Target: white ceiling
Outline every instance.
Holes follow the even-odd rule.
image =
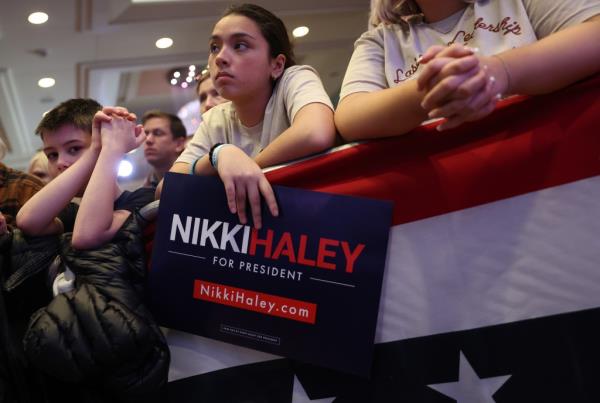
[[[194,91],[164,87],[164,91],[156,91],[162,87],[146,81],[166,76],[166,71],[172,67],[206,63],[208,38],[212,27],[224,9],[231,1],[211,0],[0,0],[0,132],[4,127],[11,149],[4,161],[8,165],[23,169],[36,148],[41,144],[34,131],[43,113],[64,100],[74,97],[93,97],[105,105],[121,103],[139,113],[148,108],[159,108],[173,112],[194,96]],[[290,32],[296,26],[305,25],[311,29],[309,35],[296,41],[296,52],[299,62],[312,65],[318,70],[329,94],[336,97],[355,40],[366,28],[369,0],[256,0],[255,3],[267,8],[282,18]],[[43,11],[49,14],[49,21],[41,26],[27,23],[27,16],[33,11]],[[174,39],[172,48],[161,50],[155,47],[154,42],[164,35]],[[48,89],[39,88],[36,81],[47,76],[56,78],[56,85]]]

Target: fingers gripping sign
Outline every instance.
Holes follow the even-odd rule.
[[[278,216],[278,208],[274,193],[271,186],[258,165],[240,149],[234,145],[228,144],[219,151],[218,157],[217,170],[220,177],[224,184],[229,209],[233,215],[237,213],[240,223],[247,224],[247,210],[246,206],[248,202],[254,225],[258,230],[262,227],[261,206],[261,194],[264,198],[271,215]]]

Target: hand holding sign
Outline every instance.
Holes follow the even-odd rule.
[[[237,213],[241,224],[247,224],[246,205],[246,198],[249,201],[253,220],[255,228],[260,229],[262,225],[261,212],[261,205],[260,195],[262,194],[272,215],[277,217],[278,213],[278,206],[271,186],[258,165],[240,149],[232,144],[229,144],[220,150],[219,155],[217,169],[220,177],[224,184],[226,193],[229,210],[234,214]]]
[[[220,182],[216,178],[168,173],[165,177],[165,188],[161,199],[148,286],[150,305],[157,322],[164,326],[364,376],[370,372],[379,300],[383,276],[392,206],[387,202],[274,186],[281,215],[275,218],[267,214],[262,219],[262,230],[239,224],[225,205],[227,197]]]

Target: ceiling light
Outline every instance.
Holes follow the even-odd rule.
[[[133,167],[132,163],[126,160],[122,160],[119,165],[118,170],[118,176],[121,177],[127,177],[131,175],[133,171]]]
[[[166,76],[167,82],[174,86],[185,89],[189,87],[194,82],[195,78],[194,71],[198,71],[202,68],[195,65],[187,65],[183,66],[176,66],[166,71]]]
[[[308,34],[309,32],[309,28],[305,26],[298,26],[300,27],[296,27],[292,32],[292,35],[296,38],[302,37]]]
[[[47,22],[48,18],[48,14],[47,14],[43,12],[34,12],[28,16],[28,21],[33,24],[42,24],[46,22]]]
[[[168,48],[172,46],[173,45],[173,41],[172,39],[167,37],[163,37],[163,38],[158,39],[155,44],[157,48],[162,49]]]
[[[54,86],[55,84],[55,79],[50,77],[44,77],[46,78],[41,78],[38,82],[38,86],[42,88],[49,88]]]

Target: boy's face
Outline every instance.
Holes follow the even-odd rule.
[[[54,179],[81,157],[83,153],[91,144],[91,134],[77,128],[71,124],[67,124],[54,131],[44,131],[42,134],[43,150],[48,159],[48,169],[50,177]]]

